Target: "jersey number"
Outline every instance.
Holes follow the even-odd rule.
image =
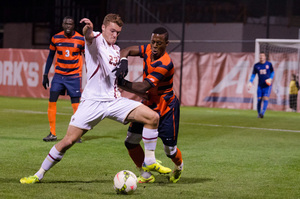
[[[114,57],[110,55],[109,56],[109,64],[116,66],[117,66],[117,65],[119,61],[119,57]]]
[[[65,57],[69,57],[70,55],[70,51],[68,50],[64,51],[66,52]]]
[[[267,70],[265,69],[261,69],[260,72],[261,75],[263,75],[267,74]]]

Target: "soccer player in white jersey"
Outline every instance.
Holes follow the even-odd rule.
[[[145,164],[148,165],[148,169],[162,173],[170,173],[171,169],[163,166],[156,162],[155,155],[155,151],[158,134],[157,127],[158,129],[159,115],[148,107],[136,101],[121,97],[120,93],[117,86],[116,77],[114,71],[119,63],[120,55],[120,48],[115,43],[122,29],[123,23],[118,14],[108,14],[104,19],[102,27],[102,33],[93,31],[93,24],[89,19],[83,18],[80,22],[85,24],[83,31],[85,38],[85,53],[87,72],[87,83],[82,94],[81,102],[76,112],[71,118],[67,132],[65,136],[61,141],[54,145],[43,162],[40,169],[32,176],[21,178],[20,181],[23,184],[30,184],[39,182],[43,179],[45,172],[51,168],[62,159],[66,151],[83,135],[105,118],[109,118],[125,124],[129,122],[139,122],[144,124],[143,137],[145,152]]]

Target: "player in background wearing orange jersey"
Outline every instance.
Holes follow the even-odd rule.
[[[50,134],[46,137],[42,139],[45,141],[57,141],[56,130],[56,115],[57,109],[56,105],[59,95],[65,95],[65,91],[70,97],[73,110],[73,113],[75,113],[78,107],[81,95],[81,88],[82,66],[82,55],[84,51],[85,42],[83,36],[74,30],[75,26],[73,17],[67,16],[63,19],[62,26],[64,30],[52,36],[51,42],[49,48],[49,54],[47,60],[43,77],[43,86],[46,90],[49,84],[48,74],[52,64],[56,52],[55,73],[51,83],[49,100],[48,107],[48,117],[50,128]],[[77,141],[81,143],[81,139]]]
[[[121,63],[117,72],[118,84],[124,90],[138,94],[148,94],[148,98],[143,100],[142,103],[146,105],[158,113],[160,116],[158,131],[159,132],[158,136],[162,139],[164,146],[164,150],[166,154],[175,163],[175,168],[169,178],[170,182],[176,183],[180,179],[183,168],[183,163],[181,151],[177,147],[177,142],[179,125],[180,109],[180,103],[173,90],[174,65],[166,50],[168,43],[168,31],[164,28],[161,27],[156,29],[152,32],[150,44],[138,46],[132,46],[122,50],[120,54],[121,59]],[[130,124],[125,142],[125,144],[131,158],[141,172],[141,174],[138,178],[138,183],[151,183],[155,181],[155,178],[144,163],[144,155],[147,154],[147,150],[145,150],[145,154],[140,144],[141,139],[145,142],[146,138],[142,137],[142,132],[143,124],[135,122]],[[143,82],[130,82],[124,79],[128,71],[128,64],[127,57],[130,56],[140,56],[143,60]],[[151,140],[147,140],[146,141],[151,142]]]

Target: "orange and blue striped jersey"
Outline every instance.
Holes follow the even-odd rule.
[[[70,38],[69,38],[64,35],[64,31],[61,31],[53,36],[49,47],[50,51],[56,51],[55,73],[57,73],[63,75],[73,75],[81,77],[82,71],[82,66],[83,62],[82,57],[82,53],[84,52],[84,48],[85,44],[84,38],[82,35],[75,31],[74,35]]]
[[[143,103],[155,111],[161,116],[165,115],[171,108],[172,105],[175,98],[175,95],[173,90],[173,86],[174,66],[172,61],[170,57],[167,52],[161,57],[155,61],[151,61],[151,56],[152,52],[150,44],[144,45],[139,46],[140,56],[143,60],[143,79],[149,82],[152,87],[148,90],[149,100],[143,100]]]

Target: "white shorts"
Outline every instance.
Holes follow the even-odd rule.
[[[121,97],[116,99],[112,101],[102,101],[86,100],[82,100],[79,105],[77,110],[71,118],[70,125],[75,126],[82,129],[89,130],[96,126],[99,122],[105,118],[109,118],[124,124],[129,123],[125,121],[129,113],[137,107],[141,105],[141,103],[136,101]]]

